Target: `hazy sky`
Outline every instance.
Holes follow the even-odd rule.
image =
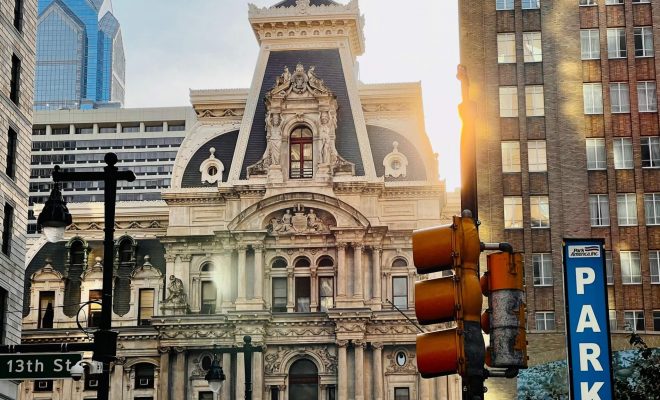
[[[126,57],[126,107],[155,107],[189,105],[189,89],[250,87],[259,48],[247,19],[248,0],[113,0],[114,12],[121,25]],[[359,0],[360,8],[366,19],[365,29],[366,51],[359,59],[361,80],[366,83],[410,82],[422,81],[427,133],[431,138],[434,149],[439,155],[441,177],[446,178],[448,191],[460,184],[458,155],[460,128],[457,106],[460,101],[460,86],[455,77],[459,61],[457,0]],[[265,6],[275,4],[278,0],[253,0],[254,5]],[[349,0],[338,0],[344,4]]]

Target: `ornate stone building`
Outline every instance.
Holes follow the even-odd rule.
[[[254,399],[435,399],[458,398],[458,383],[454,377],[422,381],[415,367],[414,341],[417,330],[391,304],[413,318],[415,269],[412,264],[411,230],[441,223],[445,186],[438,178],[437,163],[425,131],[419,83],[365,85],[357,80],[356,57],[364,52],[363,21],[356,0],[344,5],[328,0],[287,0],[265,9],[250,5],[249,18],[261,49],[250,89],[191,90],[191,100],[197,119],[179,148],[173,171],[171,188],[162,192],[164,202],[119,204],[115,252],[114,325],[120,327],[119,358],[112,373],[112,399],[213,399],[204,376],[215,347],[239,346],[245,334],[264,350],[253,357]],[[96,304],[79,305],[96,296],[100,287],[101,216],[96,205],[78,204],[71,207],[76,230],[69,230],[66,242],[35,247],[26,272],[25,342],[88,340],[76,327],[76,314],[85,328],[95,325]],[[94,396],[94,376],[83,381],[25,382],[22,393],[24,399],[82,399]],[[223,400],[244,398],[244,356],[225,354],[220,357],[227,379],[220,395]]]

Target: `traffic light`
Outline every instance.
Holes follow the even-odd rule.
[[[486,350],[486,362],[488,366],[499,368],[527,368],[527,347],[525,327],[526,313],[523,285],[523,265],[521,253],[500,252],[487,255],[487,272],[481,278],[482,291],[488,298],[488,309],[482,316],[482,329],[490,335],[490,344]]]
[[[482,380],[484,373],[485,349],[480,323],[482,304],[482,296],[479,279],[479,258],[481,247],[476,223],[472,218],[455,216],[452,224],[417,230],[412,234],[414,263],[419,275],[453,269],[453,276],[422,281],[415,283],[415,310],[418,321],[424,325],[456,320],[456,327],[417,335],[416,346],[417,367],[422,377],[429,378],[457,373],[464,377],[476,377]]]

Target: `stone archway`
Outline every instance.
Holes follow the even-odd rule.
[[[295,361],[289,368],[288,381],[289,393],[288,400],[310,400],[319,398],[319,378],[318,369],[315,363],[307,358],[302,358]]]

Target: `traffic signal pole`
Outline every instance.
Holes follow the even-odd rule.
[[[461,210],[468,210],[472,213],[471,217],[478,222],[477,175],[476,148],[476,128],[475,124],[476,112],[476,103],[469,98],[469,79],[466,67],[459,64],[457,71],[457,78],[461,81],[462,97],[462,103],[458,106],[459,113],[462,123],[460,148],[461,170]]]

